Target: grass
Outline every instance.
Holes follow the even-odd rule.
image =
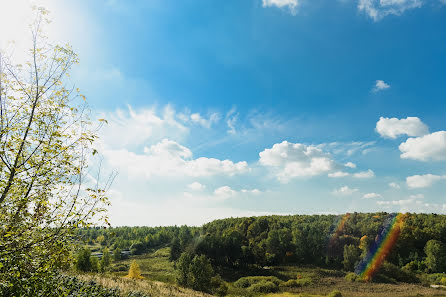
[[[170,249],[167,247],[158,250],[147,253],[142,255],[132,256],[128,259],[123,260],[113,263],[111,269],[120,265],[130,266],[131,261],[135,260],[139,266],[141,270],[141,275],[146,278],[153,280],[172,284],[175,283],[175,273],[174,264],[169,261],[169,257]],[[120,272],[112,273],[118,276],[122,276],[126,275],[128,271],[124,271]]]
[[[145,279],[141,280],[133,280],[117,276],[96,274],[80,274],[76,276],[85,282],[93,281],[102,286],[108,288],[118,288],[125,294],[133,292],[141,292],[147,294],[148,296],[161,297],[190,297],[194,296],[201,297],[213,297],[211,295],[185,288],[179,287],[175,285],[162,282]]]
[[[231,270],[227,269],[218,271],[227,282],[229,287],[228,296],[232,297],[241,296],[294,297],[315,297],[326,296],[335,290],[341,291],[343,297],[365,297],[370,296],[377,297],[446,296],[446,290],[431,288],[427,285],[402,283],[394,284],[351,282],[344,279],[346,273],[340,271],[308,266],[299,267],[290,265],[288,266],[277,266],[266,269],[259,268],[249,271]],[[165,247],[142,255],[132,256],[128,259],[111,264],[114,266],[123,265],[129,266],[133,259],[139,264],[144,280],[137,281],[121,278],[128,273],[128,269],[124,271],[109,273],[105,275],[84,275],[83,277],[96,277],[98,282],[107,287],[117,286],[125,291],[138,290],[148,293],[152,296],[212,296],[207,294],[179,287],[175,283],[175,273],[174,264],[169,261],[169,248]],[[249,289],[237,287],[233,284],[241,277],[254,275],[275,276],[281,281],[280,292],[267,294],[263,294]],[[288,286],[284,285],[289,279],[296,280],[305,280],[304,285],[300,286]],[[436,279],[440,279],[440,275],[435,275]]]

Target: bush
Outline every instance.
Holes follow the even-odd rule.
[[[257,283],[265,281],[266,282],[271,282],[278,286],[283,283],[281,280],[274,276],[250,276],[248,277],[243,277],[238,280],[234,283],[234,286],[240,288],[248,288]]]
[[[351,272],[349,273],[345,276],[345,278],[346,280],[351,282],[355,282],[359,280],[360,280],[360,276],[355,273]]]
[[[375,279],[378,281],[389,282],[398,282],[415,283],[419,282],[418,278],[416,276],[412,271],[406,269],[402,269],[395,265],[387,262],[384,262],[378,271],[378,272]]]
[[[299,287],[299,286],[296,280],[295,279],[291,279],[279,285],[282,287],[292,288]]]
[[[327,297],[342,297],[342,295],[340,291],[335,290],[333,291],[329,294],[328,293]]]
[[[278,291],[279,289],[278,285],[270,281],[263,280],[250,286],[249,289],[250,290],[254,292],[263,293],[273,293]]]

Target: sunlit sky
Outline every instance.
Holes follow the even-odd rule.
[[[446,212],[446,0],[244,0],[207,1],[136,0],[80,1],[32,1],[46,7],[51,13],[52,22],[47,29],[50,38],[58,42],[69,42],[80,56],[80,64],[72,70],[72,79],[87,97],[95,116],[110,121],[100,132],[101,140],[97,145],[103,156],[105,171],[117,170],[119,174],[109,193],[112,203],[109,214],[112,225],[199,225],[217,218],[273,214],[313,214],[376,211]],[[26,24],[29,20],[30,2],[23,0],[0,0],[2,15],[0,22],[0,48],[12,48],[18,60],[30,38]]]

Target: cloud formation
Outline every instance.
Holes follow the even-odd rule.
[[[307,177],[319,175],[332,171],[337,167],[336,164],[329,154],[325,153],[319,148],[315,146],[298,143],[291,143],[287,141],[283,141],[282,143],[275,143],[271,149],[266,149],[259,153],[260,158],[259,161],[261,165],[273,168],[279,181],[287,182],[291,179],[298,177]]]
[[[446,179],[446,176],[442,176],[430,174],[427,174],[423,175],[415,175],[407,177],[406,180],[407,185],[409,189],[424,188],[429,187],[435,183],[443,179]]]
[[[429,130],[427,126],[417,117],[408,117],[405,119],[392,118],[388,118],[380,117],[380,118],[376,125],[376,130],[382,137],[386,137],[394,139],[401,135],[416,136],[420,136],[428,134]]]
[[[363,199],[370,199],[381,198],[382,196],[380,194],[376,193],[367,193],[363,195]]]
[[[353,194],[359,191],[359,190],[355,188],[351,188],[347,186],[342,186],[341,188],[333,190],[332,194],[339,196],[348,196]]]
[[[297,10],[300,3],[299,4],[299,0],[263,0],[263,7],[270,7],[275,6],[282,9],[288,9],[291,14],[294,15],[297,13]]]
[[[446,131],[439,131],[419,137],[406,139],[406,142],[400,143],[399,150],[403,153],[399,156],[403,159],[409,159],[421,161],[442,161],[446,160]]]
[[[194,177],[220,175],[232,176],[236,174],[240,174],[248,171],[248,166],[247,162],[243,161],[235,163],[229,160],[221,160],[213,158],[202,157],[195,159],[192,158],[192,152],[187,148],[172,140],[164,139],[162,141],[154,145],[145,148],[143,154],[138,154],[124,149],[116,150],[105,150],[104,154],[111,166],[116,168],[120,171],[124,171],[130,175],[141,176],[148,178],[152,176],[189,176]]]
[[[377,92],[391,88],[389,87],[391,86],[382,80],[376,80],[374,88],[372,90],[373,92]]]
[[[374,172],[370,169],[369,169],[366,171],[360,172],[353,174],[353,177],[360,179],[374,178],[373,177],[375,176]]]
[[[363,12],[367,14],[371,18],[375,21],[378,21],[385,17],[389,15],[400,15],[407,10],[421,7],[423,3],[421,0],[359,0],[358,5],[358,10]]]

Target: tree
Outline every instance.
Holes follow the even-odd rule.
[[[100,263],[100,267],[102,272],[104,272],[106,268],[110,265],[111,261],[110,251],[109,250],[106,246],[103,250],[103,254]]]
[[[352,244],[348,245],[345,245],[344,248],[344,254],[343,252],[344,258],[343,262],[344,266],[345,271],[353,271],[355,268],[356,263],[358,262],[361,254],[361,249],[356,246]]]
[[[84,226],[88,226],[95,214],[101,214],[108,203],[105,193],[113,178],[113,175],[100,188],[99,175],[95,176],[90,160],[92,155],[96,154],[93,144],[97,137],[97,130],[92,127],[84,97],[79,90],[69,86],[67,77],[72,66],[78,62],[77,56],[70,46],[51,45],[43,34],[42,28],[48,23],[47,12],[44,8],[37,8],[35,21],[32,25],[32,44],[29,61],[22,65],[14,64],[8,56],[0,53],[0,260],[0,277],[5,285],[0,288],[0,295],[4,296],[28,294],[26,287],[47,275],[56,268],[68,262],[69,250],[68,244],[75,229]],[[99,181],[88,184],[86,179]]]
[[[182,286],[189,287],[195,290],[206,292],[211,292],[212,288],[211,280],[214,275],[214,271],[212,267],[209,259],[204,255],[197,256],[192,257],[191,253],[185,252],[181,254],[181,255],[178,261],[177,270],[177,283]]]
[[[142,279],[140,268],[136,261],[134,259],[131,263],[128,274],[126,277],[132,279]]]
[[[172,240],[171,245],[169,259],[171,261],[177,261],[181,254],[181,248],[180,241],[177,236]]]
[[[91,252],[89,248],[85,247],[85,248],[80,249],[77,255],[76,260],[76,264],[75,266],[78,271],[88,272],[93,270],[91,259]]]
[[[121,249],[118,247],[116,247],[113,252],[113,257],[114,261],[120,261],[122,258],[121,253]]]
[[[424,249],[427,256],[425,260],[426,265],[429,271],[434,272],[446,272],[446,248],[444,244],[440,241],[436,240],[429,240],[426,244]]]

